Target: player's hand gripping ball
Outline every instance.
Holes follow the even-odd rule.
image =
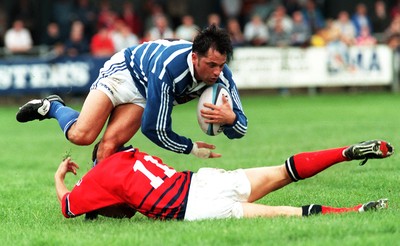
[[[229,92],[225,86],[221,84],[217,83],[207,88],[202,94],[199,99],[197,110],[197,117],[200,128],[208,135],[213,136],[217,135],[223,131],[223,127],[219,124],[213,124],[204,122],[208,119],[201,116],[201,110],[203,109],[208,110],[212,110],[204,106],[204,103],[208,103],[213,104],[220,107],[223,103],[223,97],[225,97],[232,108],[232,99]]]

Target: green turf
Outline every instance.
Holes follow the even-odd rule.
[[[78,147],[67,143],[55,121],[32,122],[24,124],[16,123],[15,116],[17,106],[0,107],[0,147],[1,151],[0,160],[0,245],[293,245],[398,245],[399,233],[400,204],[398,154],[386,160],[370,160],[364,167],[359,167],[356,161],[337,165],[314,177],[288,186],[260,200],[262,204],[299,206],[312,203],[340,206],[348,206],[385,196],[391,200],[389,210],[372,213],[319,216],[308,218],[243,219],[211,220],[195,222],[154,221],[138,215],[131,219],[115,220],[102,217],[96,221],[88,222],[82,217],[65,220],[60,211],[53,185],[53,175],[63,155],[68,152],[82,166],[78,176],[68,175],[66,182],[71,187],[90,167],[90,155],[92,146]],[[398,133],[400,122],[398,107],[400,103],[399,95],[381,93],[377,94],[361,94],[281,97],[277,96],[242,96],[242,102],[249,120],[248,135],[243,139],[231,141],[222,136],[210,137],[202,133],[196,122],[195,102],[174,108],[173,125],[181,135],[216,144],[218,152],[223,154],[223,158],[212,160],[199,160],[192,156],[179,155],[160,149],[139,134],[130,142],[140,149],[162,157],[166,163],[180,170],[196,170],[204,165],[229,169],[281,164],[286,158],[295,153],[346,145],[368,139],[382,138],[390,141],[395,147],[400,146],[400,137]]]

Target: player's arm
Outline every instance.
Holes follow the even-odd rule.
[[[168,150],[179,153],[189,154],[191,153],[200,158],[213,158],[220,157],[220,155],[216,153],[211,153],[211,149],[215,149],[215,146],[203,142],[193,143],[191,139],[179,135],[172,130],[172,118],[171,116],[174,103],[174,95],[172,82],[172,78],[166,79],[166,76],[162,82],[156,75],[152,75],[149,79],[148,88],[148,96],[146,106],[143,115],[141,129],[143,134],[159,146]]]
[[[241,102],[237,88],[233,81],[234,80],[230,80],[230,86],[229,90],[231,94],[233,105],[232,110],[236,116],[232,124],[228,124],[230,123],[224,125],[224,131],[223,131],[226,136],[231,139],[240,138],[244,136],[247,132],[247,117],[245,116]]]
[[[61,162],[56,172],[54,177],[55,179],[55,186],[58,200],[61,204],[62,199],[65,195],[66,194],[70,192],[66,186],[64,181],[66,173],[70,172],[76,175],[76,170],[80,167],[68,157],[69,158],[67,158]]]
[[[148,93],[146,107],[143,114],[141,127],[142,133],[159,146],[168,150],[180,153],[189,154],[194,145],[191,140],[183,136],[179,135],[172,130],[172,118],[171,116],[174,102],[172,77],[171,79],[168,75],[165,75],[161,81],[157,74],[150,74],[148,80]]]
[[[229,84],[228,89],[230,93],[232,100],[232,109],[227,100],[223,97],[223,104],[219,106],[207,103],[203,105],[208,108],[201,111],[203,117],[207,119],[205,122],[208,123],[215,123],[220,124],[224,126],[224,133],[229,139],[239,138],[243,137],[247,131],[247,117],[245,116],[241,102],[237,88],[232,78],[232,73],[226,65],[223,71],[223,75],[224,85]]]

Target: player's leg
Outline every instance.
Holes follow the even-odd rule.
[[[53,118],[57,120],[67,139],[71,142],[78,145],[89,145],[96,139],[103,127],[113,107],[111,100],[104,93],[99,90],[91,90],[87,97],[80,113],[77,111],[67,106],[60,97],[56,95],[52,95],[42,99],[35,99],[30,101],[21,107],[17,113],[16,117],[18,122],[26,122],[36,120],[41,120]]]
[[[285,163],[288,173],[293,180],[296,181],[311,177],[335,164],[345,161],[356,160],[362,160],[361,165],[365,164],[368,159],[377,159],[389,157],[393,154],[394,149],[388,142],[381,140],[369,140],[371,141],[366,141],[349,146],[344,147],[312,152],[307,152],[294,155],[288,159]]]
[[[260,217],[267,217],[288,216],[302,216],[302,208],[300,207],[284,206],[269,206],[261,204],[249,203],[242,203],[243,211],[243,217],[245,218]]]
[[[250,182],[251,192],[247,202],[253,202],[263,197],[271,192],[281,188],[292,182],[292,180],[288,174],[286,169],[284,165],[278,166],[264,167],[244,169],[244,170],[247,177]]]
[[[284,165],[271,167],[265,167],[246,169],[245,172],[250,182],[251,188],[251,193],[248,199],[249,202],[256,201],[269,193],[286,185],[292,182],[311,177],[331,166],[338,163],[349,160],[371,158],[384,158],[393,154],[393,147],[387,142],[380,140],[372,140],[350,146],[311,152],[307,152],[296,154],[289,158]]]
[[[93,143],[96,139],[100,133],[106,122],[110,114],[114,107],[111,101],[107,95],[101,91],[96,89],[90,91],[84,103],[81,111],[78,118],[76,120],[66,131],[66,137],[73,143],[79,145],[89,145]]]
[[[123,145],[131,139],[140,127],[141,123],[141,118],[144,110],[141,106],[134,104],[130,103],[120,105],[115,108],[112,113],[104,134],[100,142],[97,152],[97,162],[98,162],[116,152],[117,148]]]
[[[289,158],[284,165],[277,166],[246,169],[245,172],[251,184],[251,193],[248,200],[250,202],[256,201],[269,193],[282,187],[294,181],[310,177],[337,163],[347,160],[342,153],[345,148],[341,148],[310,152],[306,152],[297,154]]]
[[[269,206],[260,204],[248,203],[242,203],[243,211],[243,217],[247,218],[256,217],[265,217],[288,216],[308,216],[318,214],[324,214],[356,212],[360,212],[373,211],[382,209],[386,209],[388,206],[388,199],[380,199],[376,201],[371,201],[363,204],[359,204],[354,206],[348,207],[342,207],[340,208],[321,205],[312,204],[299,207],[285,206]]]

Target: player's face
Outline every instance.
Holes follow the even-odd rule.
[[[193,52],[192,57],[194,69],[195,77],[198,81],[202,81],[208,85],[213,85],[217,80],[226,62],[226,55],[223,55],[214,49],[210,48],[205,56],[199,56],[197,53]]]

